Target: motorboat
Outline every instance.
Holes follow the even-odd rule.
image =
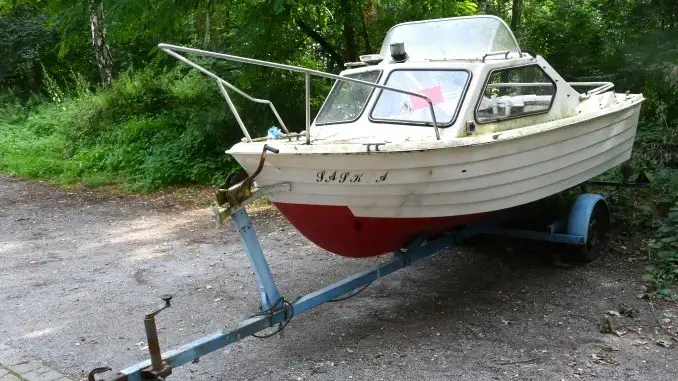
[[[586,182],[627,161],[631,157],[643,94],[619,93],[610,82],[567,82],[542,56],[522,50],[508,25],[498,17],[481,15],[400,23],[389,30],[378,54],[365,55],[337,75],[304,68],[178,46],[160,44],[161,49],[215,79],[246,137],[228,150],[260,188],[288,184],[284,192],[270,193],[269,199],[301,234],[330,253],[351,257],[371,257],[399,250],[419,235],[431,236],[479,221],[496,212],[535,202]],[[306,77],[306,126],[291,134],[270,101],[254,98],[178,53],[196,54],[301,73]],[[235,92],[253,101],[270,105],[283,130],[252,139],[230,97]],[[330,78],[336,81],[314,119],[310,115],[310,76]],[[274,147],[275,154],[265,155],[265,147]]]

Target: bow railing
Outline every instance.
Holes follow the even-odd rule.
[[[302,73],[305,75],[305,135],[307,144],[311,144],[311,132],[310,85],[311,75],[347,82],[359,84],[421,98],[427,102],[431,114],[432,122],[437,140],[440,140],[440,133],[431,99],[424,95],[379,84],[348,77],[332,74],[312,69],[254,59],[232,55],[167,44],[159,44],[159,48],[169,55],[194,68],[217,81],[219,88],[243,133],[247,142],[254,142],[228,93],[227,88],[254,102],[269,105],[276,118],[287,135],[291,135],[285,124],[274,106],[269,100],[255,98],[247,94],[219,76],[178,53],[178,52],[256,65]]]

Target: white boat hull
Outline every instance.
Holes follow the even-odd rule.
[[[320,154],[312,158],[286,154],[268,155],[267,164],[256,180],[261,186],[290,181],[292,192],[273,196],[272,201],[281,203],[347,206],[355,216],[368,217],[399,218],[443,217],[481,213],[513,207],[541,199],[582,183],[628,160],[632,151],[640,109],[637,105],[595,119],[515,139],[502,140],[492,143],[413,152],[362,154]],[[233,155],[249,173],[255,169],[258,155]],[[361,175],[358,182],[351,182],[357,175]],[[343,173],[349,175],[340,183]],[[329,179],[336,172],[335,179]]]
[[[559,121],[476,138],[466,138],[471,144],[448,143],[442,147],[407,151],[397,145],[385,146],[378,152],[367,153],[365,145],[305,145],[281,140],[267,142],[281,150],[279,154],[268,154],[264,168],[255,180],[260,186],[286,182],[291,184],[291,192],[271,196],[272,201],[299,231],[316,244],[333,253],[354,257],[368,257],[396,250],[420,234],[432,235],[483,218],[490,213],[530,203],[550,196],[587,181],[630,159],[636,132],[642,98],[635,100],[597,113],[595,117],[567,118]],[[230,152],[250,174],[258,164],[262,145],[236,145]]]

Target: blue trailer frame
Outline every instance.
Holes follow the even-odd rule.
[[[604,198],[597,194],[583,194],[576,199],[566,220],[554,222],[544,231],[502,228],[499,224],[500,220],[488,220],[445,234],[434,240],[428,240],[424,237],[418,238],[408,246],[394,253],[392,260],[385,264],[349,277],[306,295],[294,301],[287,301],[280,293],[271,272],[245,207],[253,199],[261,196],[254,195],[229,212],[234,225],[240,236],[244,248],[257,279],[261,300],[261,312],[243,321],[232,329],[219,331],[165,353],[161,353],[155,325],[155,315],[170,305],[171,296],[163,296],[166,306],[145,316],[144,320],[149,348],[150,359],[128,367],[104,378],[111,381],[134,381],[163,379],[171,374],[173,369],[190,362],[194,362],[205,355],[265,330],[278,326],[278,333],[294,317],[339,297],[358,291],[380,278],[395,272],[444,249],[458,246],[465,240],[477,234],[487,234],[530,239],[575,245],[584,248],[590,240],[592,223],[597,213],[609,222],[609,208]],[[90,371],[88,379],[94,381],[96,374],[111,371],[107,366]]]

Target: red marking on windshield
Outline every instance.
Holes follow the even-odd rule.
[[[425,89],[418,91],[418,93],[428,97],[433,104],[443,103],[444,101],[441,85],[436,86]],[[428,108],[428,102],[424,99],[419,97],[411,96],[411,100],[412,106],[415,110],[417,109]]]

